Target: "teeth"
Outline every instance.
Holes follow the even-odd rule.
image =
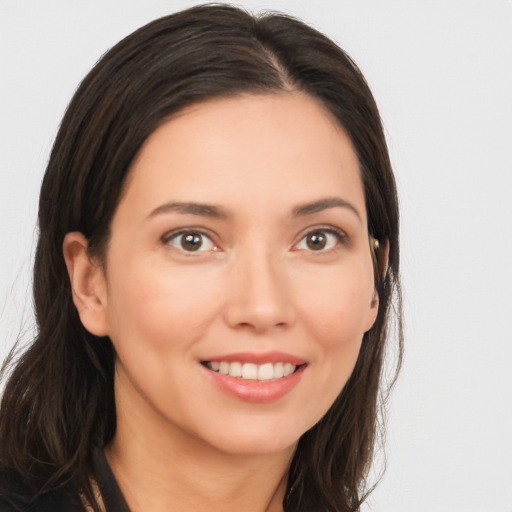
[[[226,362],[220,362],[219,373],[223,375],[229,375],[230,364]]]
[[[221,374],[246,380],[254,380],[265,381],[282,378],[290,375],[295,372],[296,366],[290,363],[285,363],[279,362],[274,364],[270,363],[266,363],[261,365],[257,365],[252,363],[230,362],[220,361],[222,362],[207,362],[206,365],[208,368]]]
[[[285,363],[284,368],[284,376],[287,376],[292,374],[295,370],[295,366],[290,363]]]
[[[232,377],[241,377],[242,375],[242,364],[238,362],[233,362],[230,364],[229,375]]]
[[[256,364],[246,363],[242,365],[242,378],[245,380],[257,380],[258,372],[258,367]]]
[[[274,366],[274,378],[280,378],[284,376],[284,364],[282,363],[276,363]]]
[[[274,371],[273,364],[269,363],[259,366],[258,371],[258,380],[269,380],[273,379],[274,375]]]

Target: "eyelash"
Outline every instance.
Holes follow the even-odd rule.
[[[298,243],[293,246],[293,250],[305,250],[314,253],[326,254],[337,250],[340,245],[348,245],[348,237],[343,231],[330,227],[324,227],[320,226],[309,230],[300,238]],[[326,236],[327,241],[326,242],[328,245],[330,236],[335,238],[335,246],[327,248],[322,247],[318,250],[312,249],[311,247],[305,248],[301,248],[298,246],[302,243],[307,243],[307,237],[317,234]]]
[[[319,227],[311,229],[304,233],[297,243],[292,246],[292,250],[297,251],[304,250],[309,252],[323,254],[338,250],[339,245],[347,245],[348,241],[347,235],[340,230],[330,227]],[[211,236],[200,229],[189,228],[189,229],[168,233],[161,238],[163,244],[173,247],[182,252],[191,255],[196,253],[209,252],[216,252],[220,250],[218,246],[213,240]],[[325,236],[326,244],[329,244],[329,237],[336,238],[334,247],[321,247],[317,250],[310,247],[300,247],[300,244],[307,243],[307,237],[314,235]],[[202,242],[200,246],[195,250],[188,250],[183,247],[183,237],[190,236],[200,237]],[[204,249],[203,247],[206,239],[213,248]],[[176,245],[172,243],[173,239],[177,241]]]
[[[210,251],[214,252],[219,250],[217,246],[210,235],[199,229],[189,228],[191,229],[182,230],[175,232],[169,233],[163,236],[161,240],[164,244],[175,248],[181,251],[186,254],[191,254]],[[178,242],[181,246],[175,245],[171,243],[174,240],[179,240],[179,237],[194,236],[201,237],[202,243],[197,250],[186,250],[183,246],[183,238],[181,238],[182,242]],[[201,250],[205,240],[208,240],[213,247],[213,249]]]

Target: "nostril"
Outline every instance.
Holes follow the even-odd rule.
[[[294,316],[293,309],[286,284],[276,277],[273,270],[252,262],[252,266],[249,279],[247,273],[241,274],[234,274],[233,280],[229,283],[229,293],[227,297],[225,312],[225,319],[231,328],[260,332],[277,328],[281,330],[292,324]]]

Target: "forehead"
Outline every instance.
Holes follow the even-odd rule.
[[[212,100],[189,107],[177,116],[163,123],[145,142],[132,165],[123,200],[132,199],[139,203],[170,199],[236,203],[238,197],[242,204],[249,198],[262,204],[276,202],[284,206],[289,201],[306,202],[316,195],[323,197],[335,194],[347,195],[364,210],[364,194],[360,177],[358,160],[349,137],[333,115],[315,100],[304,94],[296,93],[248,95]]]

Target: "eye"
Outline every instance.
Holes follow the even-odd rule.
[[[205,252],[218,250],[217,246],[213,242],[210,237],[203,233],[196,231],[182,231],[163,238],[164,243],[185,252]]]
[[[325,252],[335,248],[345,239],[343,234],[331,229],[317,229],[306,233],[294,248],[296,250],[303,250],[319,252]]]

